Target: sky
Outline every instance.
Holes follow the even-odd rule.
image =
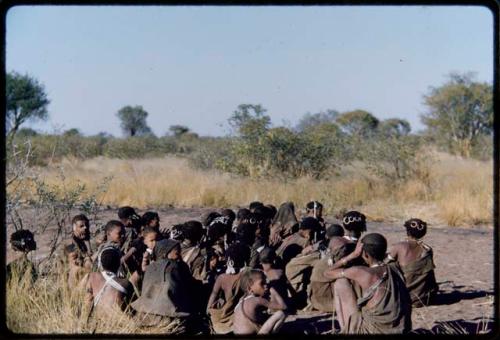
[[[477,81],[493,82],[493,15],[486,7],[474,6],[169,6],[15,6],[8,11],[6,19],[6,71],[31,75],[43,83],[49,98],[49,119],[45,122],[31,122],[25,126],[44,132],[59,132],[75,127],[86,135],[105,132],[121,136],[120,122],[115,113],[122,107],[140,105],[149,113],[147,122],[157,136],[163,136],[171,125],[185,125],[201,136],[222,136],[231,133],[227,121],[239,104],[262,104],[274,125],[295,126],[303,115],[331,109],[341,112],[358,109],[369,111],[379,119],[402,118],[409,121],[413,131],[423,130],[420,115],[427,110],[422,99],[431,86],[437,87],[445,83],[450,72],[475,72]]]

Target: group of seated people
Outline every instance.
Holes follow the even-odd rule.
[[[85,214],[73,217],[71,242],[61,245],[56,263],[71,284],[85,290],[87,305],[97,313],[126,312],[142,327],[171,330],[174,323],[179,332],[189,334],[204,320],[209,320],[211,333],[244,335],[278,333],[288,315],[311,311],[335,313],[339,332],[352,334],[405,333],[411,330],[411,312],[413,308],[430,304],[438,289],[434,273],[433,252],[422,240],[427,230],[427,223],[414,217],[404,223],[407,239],[388,247],[386,238],[378,233],[366,233],[366,216],[359,212],[350,211],[341,216],[341,224],[329,224],[323,218],[323,205],[315,200],[306,205],[305,214],[298,219],[293,202],[284,202],[279,208],[254,201],[249,207],[237,210],[225,209],[208,213],[199,221],[193,220],[161,229],[159,214],[149,211],[140,217],[131,206],[118,209],[118,219],[110,221],[91,237],[89,221]],[[27,258],[27,253],[37,248],[30,230],[18,230],[11,235],[10,245],[21,255],[7,267],[8,276],[13,267],[33,271],[34,266]]]

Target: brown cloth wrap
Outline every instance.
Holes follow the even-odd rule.
[[[355,334],[398,334],[405,333],[411,330],[411,303],[409,294],[404,282],[404,279],[393,265],[387,265],[386,288],[383,296],[380,300],[374,307],[368,308],[364,303],[370,299],[370,296],[364,296],[358,300],[358,306],[359,310],[350,316],[344,333]]]
[[[413,306],[415,307],[424,305],[428,305],[431,299],[438,290],[438,286],[436,280],[434,270],[435,266],[433,260],[433,249],[427,246],[421,257],[415,261],[404,266],[400,266],[404,276],[408,290],[410,294]]]

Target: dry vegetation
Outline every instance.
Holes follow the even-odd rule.
[[[39,169],[42,177],[49,184],[57,185],[60,180],[58,175],[62,166],[66,185],[84,184],[90,191],[107,176],[113,176],[103,198],[103,203],[113,206],[130,205],[140,208],[164,206],[168,205],[189,207],[196,206],[216,207],[245,205],[254,200],[259,200],[277,205],[291,199],[299,208],[312,199],[324,202],[327,214],[337,214],[347,209],[358,209],[366,213],[371,221],[400,221],[412,216],[417,216],[435,225],[464,226],[492,223],[493,186],[492,162],[460,158],[441,153],[433,152],[429,161],[423,165],[418,177],[401,184],[384,181],[363,170],[363,164],[359,163],[343,168],[340,175],[320,180],[305,177],[286,181],[274,179],[253,179],[237,177],[219,172],[197,170],[190,167],[185,160],[175,157],[127,160],[100,158],[85,160],[65,159],[60,163]]]

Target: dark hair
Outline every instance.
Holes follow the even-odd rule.
[[[248,223],[242,223],[237,226],[236,231],[236,239],[241,242],[242,242],[247,245],[251,246],[255,240],[256,227],[258,227],[254,224]]]
[[[256,277],[265,279],[266,278],[265,274],[262,270],[258,269],[251,269],[249,270],[244,272],[241,278],[241,288],[245,291],[243,292],[247,292],[249,288],[253,285],[253,283],[257,280]]]
[[[159,234],[159,232],[158,228],[151,226],[147,225],[143,228],[142,233],[142,235],[145,236],[151,233],[155,233]]]
[[[24,229],[20,229],[11,234],[10,241],[11,247],[16,251],[28,252],[31,251],[36,250],[36,243],[34,239],[34,234],[30,230]]]
[[[235,242],[230,245],[226,251],[226,258],[232,260],[234,268],[243,268],[249,260],[250,256],[250,248],[244,244],[240,242]]]
[[[260,219],[264,219],[271,220],[274,216],[272,209],[266,206],[259,206],[255,208],[253,214],[256,215],[260,216]]]
[[[83,221],[86,226],[88,227],[89,225],[89,219],[84,214],[80,214],[75,216],[72,218],[72,225],[79,221]]]
[[[156,242],[155,246],[153,250],[154,254],[154,257],[158,260],[165,259],[167,258],[169,253],[176,247],[180,247],[180,242],[176,240],[170,239],[164,239],[157,242]]]
[[[150,222],[154,220],[160,220],[159,216],[157,212],[148,211],[143,214],[141,218],[141,223],[144,227],[145,226],[149,225]]]
[[[238,210],[237,215],[237,219],[241,221],[241,220],[248,219],[250,218],[250,214],[251,214],[250,210],[245,208],[242,208]]]
[[[251,211],[258,207],[265,205],[262,202],[258,201],[254,201],[249,204],[249,210]]]
[[[234,211],[230,209],[224,209],[221,211],[221,215],[229,218],[229,224],[232,224],[236,218],[236,215]]]
[[[201,219],[202,224],[203,226],[207,226],[216,218],[221,216],[222,215],[217,212],[213,211],[204,215]]]
[[[366,231],[366,219],[365,215],[357,211],[350,211],[345,214],[344,215],[342,220],[344,228],[347,230],[357,232],[361,232]]]
[[[182,231],[184,238],[189,240],[194,243],[196,243],[200,241],[203,235],[204,231],[202,224],[198,221],[194,220],[190,220],[190,221],[185,222],[182,227]]]
[[[271,216],[271,220],[273,219],[277,212],[277,208],[273,205],[269,204],[265,206],[269,209],[269,211]]]
[[[118,249],[114,247],[107,247],[102,250],[100,254],[100,262],[103,270],[112,271],[110,272],[116,273],[118,270],[120,266],[121,255]]]
[[[320,223],[319,222],[316,218],[312,217],[306,217],[300,222],[299,229],[300,230],[306,230],[319,231],[321,227]]]
[[[133,218],[134,216],[138,216],[136,212],[135,213],[135,209],[129,206],[123,206],[125,207],[120,207],[118,210],[118,216],[120,219],[124,219]]]
[[[273,264],[276,258],[276,254],[274,250],[273,249],[269,247],[265,247],[259,254],[259,261],[263,264]]]
[[[116,228],[125,228],[124,224],[120,221],[114,220],[108,221],[105,227],[106,234],[108,234],[113,230]]]
[[[371,233],[364,236],[359,242],[363,242],[363,248],[366,252],[370,256],[379,261],[381,261],[385,258],[387,249],[387,241],[384,236],[378,233]]]
[[[335,224],[331,224],[326,230],[326,236],[329,238],[336,236],[342,237],[343,235],[344,237],[344,230],[341,225]]]
[[[311,210],[323,208],[323,206],[320,202],[316,201],[311,201],[306,204],[306,208],[307,210]]]
[[[427,223],[417,218],[413,218],[409,220],[408,220],[404,223],[407,233],[407,235],[412,237],[416,239],[419,239],[426,235],[427,229]]]
[[[221,238],[222,237],[227,233],[227,225],[223,223],[218,223],[218,222],[210,225],[207,230],[207,236],[210,241],[214,241]]]

